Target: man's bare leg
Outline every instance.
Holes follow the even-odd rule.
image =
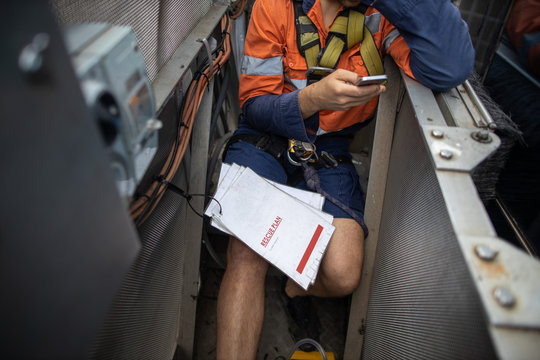
[[[265,280],[268,264],[265,260],[240,241],[231,237],[229,243],[227,254],[228,263],[220,288],[217,307],[217,359],[251,359],[255,358],[262,327],[264,311]]]
[[[286,285],[285,291],[289,297],[312,295],[322,297],[337,297],[349,295],[355,290],[359,283],[361,275],[364,249],[364,234],[362,229],[356,221],[351,219],[335,218],[333,223],[336,228],[323,259],[315,284],[306,291],[289,279]]]

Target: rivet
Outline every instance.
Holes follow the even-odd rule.
[[[486,261],[490,261],[494,260],[498,253],[498,252],[485,245],[477,245],[475,248],[475,252],[477,256],[481,259]]]
[[[493,294],[496,300],[499,304],[500,305],[504,307],[509,308],[513,307],[515,304],[516,300],[514,296],[508,289],[502,287],[498,287],[494,290]]]
[[[453,157],[453,153],[449,150],[441,150],[439,153],[440,157],[444,159],[449,160]]]
[[[444,133],[440,130],[435,129],[431,131],[431,133],[432,137],[437,138],[439,139],[444,137]]]

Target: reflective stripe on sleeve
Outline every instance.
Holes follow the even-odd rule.
[[[391,44],[400,34],[398,30],[397,29],[393,29],[384,39],[383,41],[383,45],[385,50],[385,52],[387,52]]]
[[[365,24],[373,35],[379,31],[382,15],[381,14],[377,12],[365,17]]]
[[[295,79],[291,79],[287,77],[287,79],[294,87],[294,88],[299,90],[302,89],[307,86],[307,79],[301,79],[303,80]]]
[[[273,57],[265,59],[262,59],[248,56],[244,56],[241,70],[243,74],[250,75],[283,75],[283,70],[282,57]]]

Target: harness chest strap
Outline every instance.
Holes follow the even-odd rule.
[[[302,0],[294,0],[295,23],[297,35],[297,45],[299,51],[305,59],[308,68],[319,66],[334,69],[337,65],[340,55],[346,50],[360,43],[360,54],[365,65],[369,75],[379,75],[385,73],[380,55],[371,33],[365,23],[365,17],[363,13],[368,8],[362,5],[354,8],[347,8],[341,11],[335,20],[330,29],[327,39],[325,48],[321,49],[318,30],[311,20],[305,13],[302,7]],[[315,75],[323,75],[316,72]]]

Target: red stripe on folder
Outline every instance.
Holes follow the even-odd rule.
[[[307,263],[322,232],[323,228],[321,225],[318,225],[307,248],[303,255],[303,256],[296,270],[298,273],[302,274],[303,271]]]

